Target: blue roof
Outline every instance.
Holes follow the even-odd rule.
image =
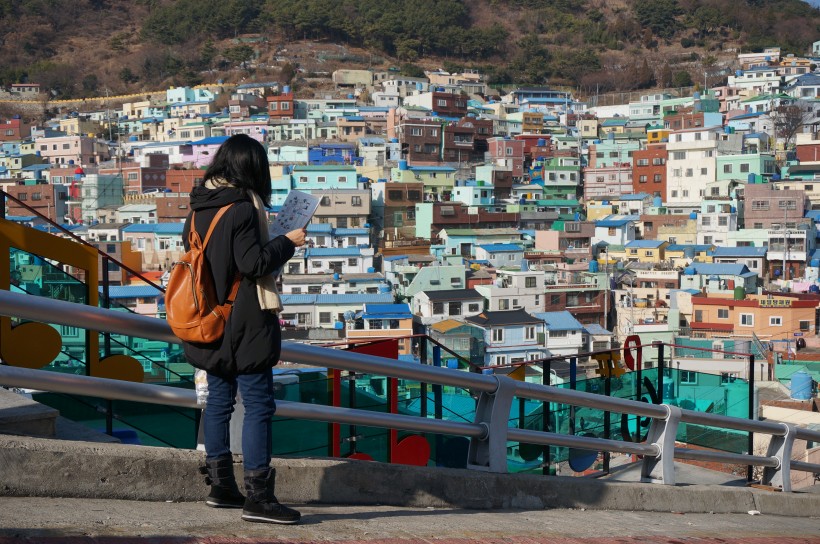
[[[451,167],[439,166],[411,166],[407,168],[409,171],[420,172],[454,172],[457,170]]]
[[[324,233],[329,233],[334,229],[330,223],[311,223],[307,225],[306,230],[307,233],[315,233],[319,232]],[[278,207],[281,209],[281,206]]]
[[[735,275],[739,276],[748,273],[749,269],[744,264],[716,263],[700,263],[696,262],[691,264],[690,267],[695,269],[696,274],[703,275]]]
[[[663,240],[633,240],[628,242],[624,247],[630,249],[640,248],[647,249],[653,249],[658,248],[666,242]]]
[[[200,140],[191,142],[191,145],[220,145],[225,142],[229,138],[226,136],[214,136],[206,138]]]
[[[21,167],[21,171],[42,171],[50,169],[53,166],[50,164],[33,164],[22,168]]]
[[[620,196],[619,199],[622,201],[638,201],[643,200],[650,196],[649,194],[645,193],[639,193],[635,194],[625,194]],[[612,199],[615,200],[615,198]]]
[[[8,220],[18,222],[29,222],[35,220],[36,216],[17,216],[9,215],[5,217]]]
[[[314,305],[321,304],[343,304],[356,305],[370,303],[392,303],[394,299],[392,293],[378,294],[364,294],[353,293],[349,294],[335,295],[311,294],[300,294],[296,295],[290,294],[282,294],[281,298],[283,305],[308,304]]]
[[[602,335],[606,334],[610,335],[614,334],[610,331],[609,331],[597,323],[589,324],[584,325],[584,328],[588,334],[595,335]]]
[[[381,261],[393,261],[404,260],[408,259],[408,255],[395,255],[391,256],[384,256]]]
[[[693,250],[697,252],[702,251],[707,251],[713,247],[708,244],[672,244],[666,247],[666,252],[673,251],[684,251],[688,249]]]
[[[321,149],[352,149],[356,147],[356,145],[352,143],[324,143],[317,145]]]
[[[595,227],[612,227],[616,228],[625,226],[631,222],[639,220],[639,216],[626,215],[628,216],[609,216],[595,222]]]
[[[356,316],[364,319],[409,319],[413,317],[408,304],[364,304],[364,310]]]
[[[558,311],[554,312],[546,312],[534,313],[533,316],[540,319],[543,319],[547,325],[548,330],[563,331],[577,330],[579,331],[584,329],[584,327],[569,311]]]
[[[177,234],[181,235],[183,231],[184,225],[183,223],[157,223],[153,224],[132,224],[122,229],[124,233],[144,233],[167,234]]]
[[[767,251],[767,247],[716,247],[713,253],[713,257],[765,257]]]
[[[343,236],[360,235],[364,235],[369,234],[369,229],[365,228],[337,228],[333,230],[334,235]]]
[[[524,250],[521,246],[514,244],[489,244],[476,246],[490,253],[501,252],[521,252]]]
[[[805,217],[809,218],[815,221],[816,222],[820,222],[820,210],[809,210],[805,212]]]
[[[322,257],[334,257],[338,256],[347,257],[356,257],[361,256],[361,249],[356,247],[352,248],[310,248],[306,250],[305,258]]]
[[[746,113],[734,116],[726,122],[729,122],[740,119],[746,119],[755,118],[760,116],[764,113],[762,112],[748,112],[750,113]]]
[[[115,299],[132,298],[147,298],[163,296],[163,292],[149,285],[128,285],[126,286],[109,286],[109,298]],[[98,292],[103,293],[103,287],[101,285]]]

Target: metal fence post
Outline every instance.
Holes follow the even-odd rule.
[[[506,376],[492,375],[498,382],[498,388],[492,393],[482,392],[479,397],[476,408],[475,417],[475,423],[485,426],[488,432],[485,440],[471,439],[468,452],[467,468],[499,473],[507,473],[507,438],[508,422],[511,406],[516,388],[516,381]]]
[[[542,401],[542,431],[549,432],[550,428],[551,410],[549,401]],[[546,475],[550,474],[551,466],[551,449],[549,445],[545,445],[542,450],[543,459],[542,468],[542,473]],[[547,360],[545,363],[542,375],[542,384],[546,386],[551,385],[551,360]]]
[[[679,407],[663,404],[667,411],[667,417],[663,419],[652,419],[648,433],[646,442],[659,446],[659,457],[644,456],[641,472],[641,482],[661,483],[669,485],[675,485],[674,454],[677,429],[682,413]]]
[[[756,420],[754,397],[755,382],[754,377],[754,363],[755,361],[754,354],[749,354],[749,361],[748,388],[748,418],[751,420]],[[754,433],[750,431],[748,434],[747,444],[748,454],[753,456],[754,448]],[[753,482],[753,465],[747,465],[747,482]]]
[[[765,485],[770,485],[774,487],[778,487],[784,492],[791,492],[790,464],[792,451],[796,430],[796,425],[788,423],[782,423],[786,430],[785,436],[772,436],[768,447],[767,454],[768,457],[776,457],[779,462],[778,468],[764,467],[761,483]]]
[[[420,382],[420,417],[427,417],[428,413],[427,398],[428,386],[426,382]],[[423,336],[419,338],[419,350],[420,364],[424,365],[428,364],[427,341],[427,336]]]

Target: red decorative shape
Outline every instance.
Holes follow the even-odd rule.
[[[367,461],[373,461],[374,459],[369,455],[365,453],[359,452],[355,453],[354,453],[347,456],[348,459],[353,459]]]
[[[409,435],[404,438],[395,446],[391,462],[395,464],[399,464],[417,466],[427,466],[430,456],[431,448],[426,438],[420,435]]]
[[[637,368],[642,369],[642,349],[640,337],[637,335],[630,335],[625,339],[624,346],[624,358],[626,366],[633,371]],[[631,353],[634,348],[636,351],[636,357]]]

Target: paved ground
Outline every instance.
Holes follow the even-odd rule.
[[[730,544],[734,543],[771,544],[820,543],[820,511],[815,517],[795,518],[766,515],[732,514],[691,514],[572,510],[522,510],[492,511],[366,506],[347,507],[318,505],[302,506],[303,524],[296,526],[281,526],[241,522],[239,511],[210,509],[201,503],[170,503],[110,500],[0,497],[0,544],[22,543],[73,544],[248,544],[253,543],[276,544],[292,543],[445,544],[532,544],[553,543],[566,544],[603,543]]]

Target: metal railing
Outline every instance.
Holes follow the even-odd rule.
[[[693,411],[666,404],[659,405],[516,381],[505,376],[478,374],[419,364],[396,364],[396,360],[284,341],[281,354],[284,360],[315,366],[333,368],[464,388],[478,395],[474,422],[467,423],[277,400],[277,415],[299,419],[461,436],[470,438],[467,468],[502,473],[507,471],[507,441],[515,441],[533,444],[642,455],[642,481],[675,485],[674,462],[676,458],[764,467],[762,482],[791,492],[790,470],[820,472],[820,465],[791,460],[792,447],[796,439],[820,442],[820,432],[787,423],[751,420]],[[645,443],[636,443],[507,427],[511,406],[515,396],[546,402],[552,402],[650,418],[651,422]],[[178,342],[166,322],[158,319],[4,291],[0,291],[0,314],[45,323],[60,324],[113,333],[137,334],[141,337],[168,342]],[[45,372],[0,365],[0,385],[192,408],[199,408],[194,391],[147,384]],[[675,447],[676,428],[681,422],[772,435],[766,456],[697,450]]]

